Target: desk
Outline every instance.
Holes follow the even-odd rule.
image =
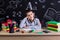
[[[60,40],[60,32],[55,32],[51,31],[50,33],[46,33],[38,34],[37,32],[31,33],[22,33],[18,32],[14,33],[9,33],[2,31],[0,33],[0,40]]]

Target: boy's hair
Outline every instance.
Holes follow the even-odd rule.
[[[29,11],[30,12],[36,13],[34,11],[30,10],[26,10],[26,15]]]
[[[36,13],[32,10],[26,10],[25,12],[27,17],[27,13],[31,12]]]

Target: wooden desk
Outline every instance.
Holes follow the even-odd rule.
[[[38,34],[37,32],[31,33],[22,33],[18,32],[14,33],[9,33],[2,31],[0,33],[0,40],[60,40],[60,32],[56,33],[58,32],[55,32],[51,31],[50,33],[46,33]]]

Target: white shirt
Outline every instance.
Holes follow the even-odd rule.
[[[31,22],[26,18],[25,18],[21,21],[20,26],[20,28],[24,28],[24,27],[28,26],[28,29],[39,30],[41,30],[41,24],[38,18],[35,18],[33,22]]]

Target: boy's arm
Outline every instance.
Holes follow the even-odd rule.
[[[19,26],[20,28],[24,28],[26,25],[25,20],[26,22],[26,18],[24,18],[21,22]]]
[[[41,24],[38,18],[37,21],[36,29],[41,29]]]

